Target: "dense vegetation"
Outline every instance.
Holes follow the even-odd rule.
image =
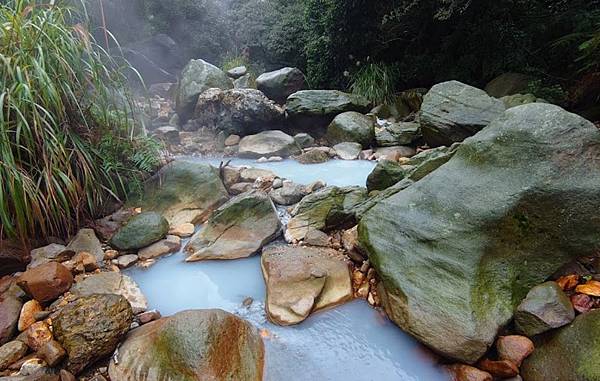
[[[137,134],[133,102],[126,89],[125,65],[114,59],[95,43],[83,23],[76,21],[86,19],[62,4],[40,4],[32,0],[12,0],[0,5],[0,237],[17,237],[22,239],[40,236],[63,236],[81,224],[83,218],[90,217],[107,199],[122,197],[148,172],[158,164],[157,144]]]
[[[299,67],[306,72],[313,87],[350,88],[353,83],[358,92],[383,74],[393,80],[393,90],[428,86],[447,79],[456,79],[481,87],[497,75],[510,71],[521,72],[532,76],[532,92],[568,106],[588,107],[596,101],[599,92],[600,2],[577,0],[486,0],[477,2],[469,0],[350,0],[178,0],[167,3],[157,0],[137,0],[117,9],[134,8],[148,37],[157,32],[168,34],[181,44],[188,57],[201,57],[217,64],[236,56],[242,56],[260,69],[272,69],[286,65]],[[387,82],[385,87],[369,94],[376,100],[390,95]],[[104,0],[109,4],[117,4],[123,0]]]

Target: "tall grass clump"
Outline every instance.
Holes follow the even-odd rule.
[[[128,192],[128,184],[135,183],[158,163],[158,153],[149,138],[138,136],[134,118],[134,104],[127,90],[124,64],[116,61],[94,41],[84,24],[75,20],[85,20],[85,16],[58,0],[47,3],[33,0],[7,0],[0,5],[0,238],[18,238],[25,242],[28,238],[66,235],[94,213],[109,198],[120,198]],[[139,151],[146,153],[141,157],[132,154]]]
[[[375,63],[367,63],[361,67],[351,78],[352,82],[350,88],[354,94],[361,95],[365,97],[374,104],[392,103],[394,98],[396,83],[399,77],[397,68],[390,65]]]

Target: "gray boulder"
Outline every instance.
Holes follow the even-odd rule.
[[[386,160],[380,160],[367,179],[367,190],[370,192],[376,190],[382,190],[386,189],[400,181],[406,177],[407,171],[404,167],[397,162]]]
[[[473,135],[488,125],[493,120],[501,115],[506,110],[503,102],[486,94],[483,90],[455,81],[450,81],[435,85],[425,96],[422,105],[420,115],[421,126],[424,139],[430,146],[435,147],[444,145],[449,146],[455,142],[461,142],[466,138]]]
[[[97,237],[93,229],[81,229],[69,243],[65,249],[61,256],[70,258],[81,252],[87,252],[93,255],[96,259],[97,263],[102,263],[104,256],[104,252],[100,241]]]
[[[343,142],[335,145],[333,148],[335,151],[337,156],[343,160],[354,160],[358,159],[363,147],[362,147],[360,143],[350,142]]]
[[[233,81],[235,90],[236,89],[256,89],[256,80],[254,76],[250,73],[248,73]]]
[[[530,337],[543,333],[552,329],[558,328],[570,323],[575,317],[575,312],[570,300],[556,282],[546,282],[531,289],[527,296],[518,307],[514,316],[516,326],[521,332]]]
[[[169,223],[161,214],[154,212],[144,212],[133,217],[122,227],[117,231],[110,241],[112,246],[120,250],[129,250],[140,249],[150,245],[160,240],[165,237],[169,230]]]
[[[257,159],[263,157],[274,157],[272,156],[288,157],[294,155],[299,154],[301,151],[293,137],[290,136],[279,130],[275,130],[271,131],[264,131],[255,135],[250,135],[245,137],[240,141],[238,155],[244,158],[252,158]]]
[[[396,123],[391,123],[387,124],[382,128],[376,128],[375,135],[375,140],[378,146],[383,147],[403,145],[407,145],[411,144],[422,137],[420,125],[418,123],[410,122],[400,122]]]
[[[233,84],[230,78],[219,68],[203,60],[199,59],[197,60],[192,60],[186,65],[181,74],[176,94],[176,111],[179,116],[180,123],[183,124],[191,117],[200,94],[205,91],[211,88],[229,89],[233,88]]]
[[[600,380],[600,350],[600,310],[596,310],[578,316],[571,325],[534,337],[535,350],[531,356],[525,360],[521,368],[521,374],[524,380],[531,381],[583,381]]]
[[[346,112],[336,116],[332,122],[328,127],[327,132],[327,140],[333,145],[344,142],[353,142],[361,144],[362,147],[366,149],[371,145],[375,137],[374,122],[372,118],[356,112]]]
[[[256,80],[257,89],[261,91],[269,98],[280,104],[284,104],[290,95],[296,92],[307,88],[307,84],[305,76],[300,70],[296,68],[287,67],[274,71],[265,73],[259,76]]]
[[[315,145],[315,139],[310,135],[306,133],[297,133],[299,134],[294,135],[294,139],[295,139],[297,143],[302,149],[311,147]]]
[[[281,231],[281,226],[276,210],[269,196],[263,192],[257,191],[253,191],[239,195],[217,209],[202,229],[192,237],[185,250],[188,254],[186,262],[216,259],[236,259],[248,257],[256,252],[279,235]]]
[[[356,210],[360,204],[366,200],[367,196],[366,189],[358,187],[326,187],[315,192],[303,198],[301,202],[295,207],[291,214],[292,218],[288,223],[285,235],[289,242],[303,240],[311,230],[318,230],[327,231],[338,228],[342,229],[352,226],[356,221]]]
[[[402,328],[441,354],[468,363],[476,361],[488,350],[500,328],[511,320],[516,306],[533,286],[539,284],[572,258],[592,254],[600,246],[600,223],[595,212],[600,208],[600,173],[596,164],[600,159],[600,133],[593,124],[556,106],[538,103],[512,108],[482,131],[462,144],[448,163],[421,180],[380,201],[363,215],[359,225],[360,239],[383,282],[382,300],[390,317]]]
[[[282,187],[277,189],[273,189],[269,194],[272,200],[277,204],[286,206],[293,205],[299,202],[302,198],[308,194],[305,187],[302,185],[289,182],[284,182]]]
[[[365,113],[369,111],[370,107],[370,102],[363,97],[335,90],[302,90],[290,95],[287,100],[286,105],[286,110],[293,123],[301,127],[314,129],[327,126],[338,114],[350,111],[355,111],[361,113]]]
[[[165,166],[153,177],[145,183],[142,199],[136,203],[146,211],[155,211],[162,214],[173,227],[185,223],[203,223],[213,211],[229,199],[229,195],[222,182],[217,169],[206,164],[202,164],[180,160],[177,160]]]
[[[262,381],[264,364],[264,345],[257,329],[247,322],[231,314],[221,310],[188,310],[144,325],[130,333],[109,365],[109,373],[111,380],[127,381],[156,380],[203,380],[226,381],[240,380],[249,381]]]
[[[237,79],[247,74],[247,70],[246,66],[239,66],[229,70],[226,72],[228,76],[234,79]]]
[[[247,135],[262,131],[276,128],[282,124],[284,117],[283,109],[267,98],[260,91],[253,89],[238,89],[224,90],[215,88],[207,90],[200,94],[192,117],[193,121],[185,125],[187,131],[196,130],[205,127],[218,131],[223,131],[227,134]]]

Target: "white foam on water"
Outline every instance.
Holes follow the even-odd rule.
[[[279,327],[267,321],[264,306],[266,290],[260,267],[260,256],[230,261],[207,261],[191,263],[184,262],[184,252],[180,252],[159,260],[155,265],[147,269],[136,267],[126,271],[137,282],[148,299],[150,307],[158,309],[165,316],[187,309],[199,309],[218,308],[234,313],[248,320],[269,333],[265,339],[266,351],[265,381],[440,381],[449,379],[427,357],[418,343],[388,320],[382,313],[372,308],[364,301],[358,300],[328,310],[315,313],[302,323],[291,327]],[[299,183],[308,183],[323,178],[331,185],[362,185],[375,163],[357,161],[351,162],[333,161],[323,164],[306,166],[295,162],[258,163],[244,160],[233,160],[233,165],[250,165],[275,171],[279,175]],[[255,301],[248,307],[242,305],[244,300],[250,297]],[[207,160],[217,166],[222,159]]]

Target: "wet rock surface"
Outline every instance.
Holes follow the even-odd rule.
[[[600,133],[591,123],[556,106],[539,104],[531,104],[511,109],[478,134],[464,142],[445,165],[419,181],[380,202],[363,216],[359,226],[361,242],[368,251],[372,263],[382,278],[386,294],[381,296],[389,316],[401,327],[445,356],[472,363],[484,354],[491,345],[499,329],[511,320],[516,305],[532,287],[540,283],[573,257],[588,255],[598,244],[596,219],[589,211],[600,205],[597,189],[599,172],[593,163],[600,159]]]
[[[281,225],[273,203],[266,193],[258,191],[254,191],[239,195],[220,207],[197,234],[193,236],[186,248],[188,255],[186,261],[194,261],[208,259],[235,259],[247,257],[257,252],[261,247],[275,238],[281,232]]]
[[[220,310],[189,310],[147,324],[129,333],[109,367],[109,374],[112,380],[126,381],[167,380],[180,380],[184,381],[201,380],[229,381],[234,380],[261,381],[263,377],[264,355],[264,345],[257,329],[234,315]]]
[[[267,297],[266,308],[269,319],[273,322],[282,325],[288,325],[297,324],[307,318],[310,313],[348,301],[352,299],[352,286],[350,276],[349,265],[337,251],[323,248],[295,247],[280,245],[271,245],[264,249],[261,258],[261,265],[267,288]]]
[[[133,320],[133,315],[131,307],[125,298],[119,295],[109,294],[82,297],[62,308],[60,312],[54,321],[54,332],[57,340],[68,353],[67,368],[76,375],[90,365],[104,357],[111,355],[128,331]]]

